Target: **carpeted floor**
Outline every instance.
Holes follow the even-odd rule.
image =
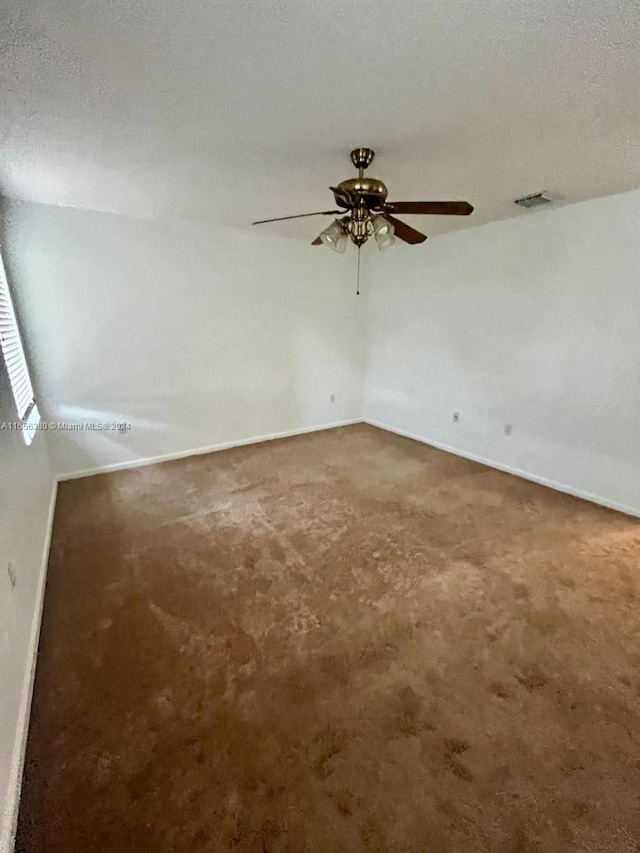
[[[17,845],[29,853],[319,853],[395,851],[406,853],[633,853],[640,851],[640,522],[368,426],[361,425],[61,484],[59,491]]]

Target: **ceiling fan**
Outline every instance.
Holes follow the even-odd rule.
[[[466,201],[412,201],[386,202],[388,190],[382,181],[364,176],[364,171],[372,162],[375,153],[372,149],[361,147],[353,150],[350,155],[352,162],[359,172],[358,177],[345,180],[331,188],[336,203],[340,209],[281,217],[253,222],[252,225],[319,215],[340,215],[312,242],[312,246],[325,244],[340,254],[346,250],[349,238],[359,248],[373,235],[380,250],[385,250],[395,243],[396,238],[410,244],[419,244],[428,239],[425,235],[395,217],[394,214],[470,215],[474,207]]]

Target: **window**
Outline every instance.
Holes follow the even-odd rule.
[[[0,257],[0,343],[15,404],[17,416],[21,423],[23,437],[27,445],[31,443],[40,418],[34,397],[34,393],[28,367],[4,268]]]

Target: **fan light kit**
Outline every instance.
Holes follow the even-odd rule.
[[[331,188],[336,203],[340,209],[288,216],[256,221],[254,225],[319,215],[336,216],[333,222],[313,241],[312,245],[325,245],[339,253],[345,252],[349,239],[360,249],[372,235],[382,252],[396,243],[397,239],[409,244],[420,244],[427,239],[426,235],[395,218],[394,214],[425,214],[466,216],[473,212],[473,206],[465,201],[417,201],[387,202],[387,186],[378,179],[365,177],[364,172],[374,159],[374,151],[369,148],[357,148],[351,152],[351,161],[358,170],[358,177],[345,180]]]

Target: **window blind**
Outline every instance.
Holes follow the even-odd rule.
[[[34,406],[34,393],[28,367],[4,268],[1,257],[0,258],[0,343],[15,403],[18,418],[22,421],[26,421],[30,411]]]

